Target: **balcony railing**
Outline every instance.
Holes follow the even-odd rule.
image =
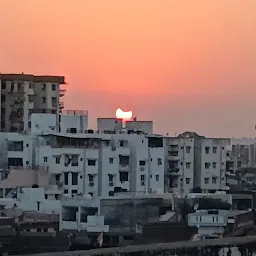
[[[66,89],[60,89],[60,94],[59,92],[60,97],[63,97],[65,95],[66,91]]]
[[[59,105],[60,109],[63,109],[64,107],[64,102],[60,102]]]

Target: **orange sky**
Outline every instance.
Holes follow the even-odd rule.
[[[65,99],[66,108],[89,109],[90,126],[94,128],[96,117],[108,117],[114,115],[117,107],[127,110],[131,109],[137,113],[139,119],[154,120],[156,132],[175,134],[189,129],[208,136],[255,136],[256,82],[256,0],[250,0],[100,0],[21,0],[0,0],[0,72],[19,72],[41,74],[66,75],[68,93]]]

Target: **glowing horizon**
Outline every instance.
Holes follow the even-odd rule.
[[[173,134],[189,130],[206,136],[241,137],[256,137],[255,124],[256,67],[256,34],[254,33],[256,25],[256,0],[223,0],[219,1],[211,0],[178,1],[164,0],[131,0],[127,1],[111,0],[86,1],[82,0],[71,1],[67,0],[41,0],[5,1],[1,0],[0,5],[0,27],[3,37],[0,43],[0,73],[19,73],[57,75],[64,75],[68,84],[64,100],[66,109],[89,109],[89,126],[93,128],[97,127],[96,117],[110,117],[120,106],[125,110],[136,110],[136,114],[145,120],[154,120],[156,133]]]

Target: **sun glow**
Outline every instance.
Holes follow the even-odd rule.
[[[130,120],[132,117],[132,111],[125,112],[123,111],[119,108],[116,110],[116,118],[121,119]]]

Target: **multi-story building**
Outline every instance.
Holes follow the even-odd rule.
[[[208,138],[192,133],[187,132],[176,137],[172,137],[166,138],[166,175],[166,191],[173,191],[186,194],[190,192],[195,188],[200,188],[204,191],[219,190],[224,190],[228,189],[226,185],[226,173],[227,151],[227,145],[229,145],[229,139]]]
[[[239,139],[231,139],[231,143],[230,152],[231,150],[230,168],[229,168],[232,174],[233,173],[242,168],[256,167],[256,139],[254,138],[243,138]]]
[[[77,134],[59,134],[45,135],[38,139],[36,151],[36,165],[42,167],[47,167],[52,175],[52,179],[63,186],[63,190],[65,195],[89,194],[92,196],[113,196],[115,192],[129,191],[149,193],[154,192],[164,193],[164,152],[163,137],[158,137],[124,133],[112,134],[97,133]]]
[[[64,96],[65,90],[60,88],[60,85],[65,83],[64,77],[56,76],[38,76],[23,74],[0,74],[1,104],[1,132],[16,132],[29,131],[31,126],[31,113],[51,113],[55,115],[57,121],[63,105],[60,101],[60,97]]]

